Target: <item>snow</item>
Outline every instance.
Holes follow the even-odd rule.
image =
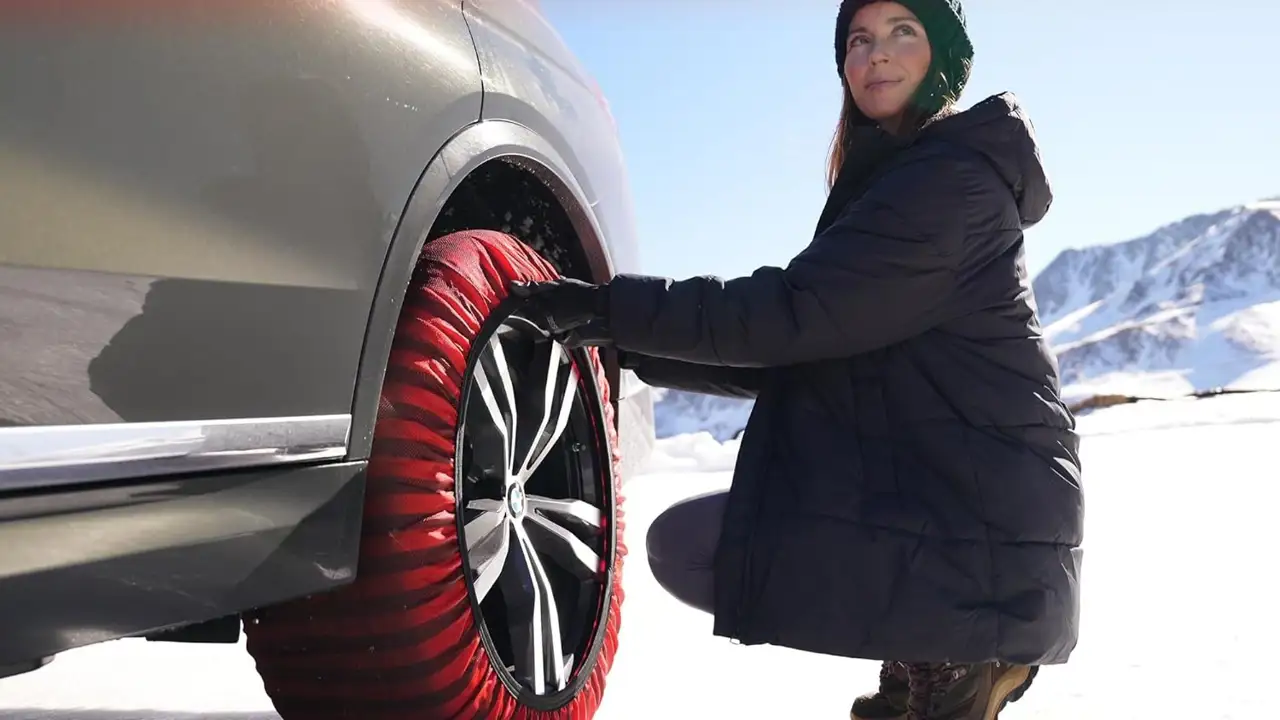
[[[1274,198],[1182,220],[1136,240],[1063,252],[1033,282],[1045,331],[1061,366],[1064,395],[1073,400],[1100,393],[1171,397],[1216,387],[1280,388],[1280,282],[1280,206]]]
[[[1164,308],[1145,317],[1115,321],[1113,317],[1096,320],[1089,315],[1096,305],[1066,316],[1045,329],[1064,368],[1064,396],[1071,398],[1100,393],[1115,393],[1151,396],[1176,396],[1216,387],[1280,388],[1279,384],[1266,384],[1280,360],[1280,289],[1268,293],[1254,292],[1244,298]],[[1085,328],[1094,323],[1109,323],[1104,328],[1087,334]],[[1062,342],[1073,335],[1080,339]]]
[[[737,436],[746,425],[753,404],[751,400],[722,397],[654,387],[655,433],[659,439],[694,433],[706,433],[716,440],[725,441]]]
[[[1003,720],[1143,719],[1244,720],[1272,716],[1270,652],[1280,643],[1280,618],[1272,592],[1275,565],[1270,546],[1278,497],[1272,448],[1280,434],[1280,393],[1127,405],[1094,412],[1080,418],[1087,503],[1081,643],[1070,664],[1045,668],[1028,696],[1002,713]],[[644,560],[644,530],[659,512],[683,497],[727,486],[737,442],[720,443],[707,433],[662,439],[647,472],[626,485],[630,547],[622,648],[598,720],[646,720],[650,718],[845,718],[851,698],[875,683],[876,663],[801,654],[781,648],[737,646],[710,635],[711,619],[679,604],[655,585]],[[184,646],[125,640],[67,653],[41,671],[0,681],[0,720],[276,720],[246,653],[238,646]]]

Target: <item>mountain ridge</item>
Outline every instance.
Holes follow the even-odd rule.
[[[1183,395],[1215,387],[1280,387],[1280,200],[1264,200],[1212,212],[1193,215],[1131,240],[1064,251],[1032,281],[1045,334],[1058,358],[1066,398],[1075,399],[1101,394]]]

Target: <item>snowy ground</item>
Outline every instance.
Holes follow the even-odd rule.
[[[1152,719],[1241,720],[1276,716],[1267,695],[1275,671],[1271,654],[1280,642],[1280,617],[1272,591],[1279,566],[1269,545],[1279,495],[1274,448],[1280,441],[1280,394],[1118,407],[1083,418],[1087,521],[1082,642],[1071,664],[1042,671],[1033,692],[1003,713],[1006,720]],[[662,441],[650,473],[628,484],[629,532],[633,552],[626,574],[628,592],[622,649],[598,720],[647,720],[651,718],[846,718],[849,699],[875,682],[875,664],[806,655],[774,648],[742,648],[710,636],[710,620],[674,602],[654,585],[643,557],[643,531],[656,514],[680,497],[727,485],[734,448],[692,435]],[[185,646],[123,641],[66,654],[39,672],[0,681],[0,720],[276,720],[246,654],[238,647]]]

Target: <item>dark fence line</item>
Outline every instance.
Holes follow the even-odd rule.
[[[1141,396],[1118,394],[1104,394],[1092,396],[1068,406],[1072,412],[1077,413],[1120,405],[1151,401],[1168,401],[1190,399],[1200,399],[1225,395],[1269,393],[1280,393],[1280,388],[1245,389],[1231,388],[1213,388],[1183,395],[1162,397],[1150,396]]]

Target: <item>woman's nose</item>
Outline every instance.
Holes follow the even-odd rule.
[[[887,44],[879,41],[873,41],[868,56],[870,64],[874,64],[886,62],[889,58],[889,53],[887,48]]]

